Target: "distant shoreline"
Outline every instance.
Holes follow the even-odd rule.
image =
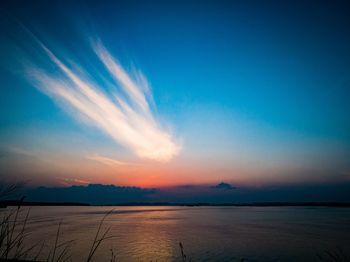
[[[228,207],[287,207],[346,207],[350,207],[350,202],[263,202],[241,203],[183,203],[161,202],[132,202],[109,204],[93,204],[77,202],[47,202],[27,201],[23,201],[10,200],[6,201],[0,201],[0,209],[9,206],[176,206],[199,207],[209,206]]]

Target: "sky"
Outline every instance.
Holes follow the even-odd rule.
[[[257,187],[319,184],[334,185],[350,182],[350,31],[350,7],[344,1],[51,1],[0,1],[0,178],[4,181],[26,181],[33,185],[58,186],[84,185],[96,183],[149,188],[191,185],[214,185],[223,181],[239,187]]]

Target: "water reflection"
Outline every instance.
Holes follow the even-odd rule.
[[[176,209],[171,210],[163,210],[160,212],[147,212],[135,214],[133,218],[134,222],[134,226],[130,232],[126,237],[126,244],[125,249],[128,250],[127,256],[132,260],[140,259],[139,254],[143,254],[142,259],[146,261],[155,260],[161,258],[165,260],[172,260],[175,256],[173,248],[173,244],[174,240],[171,235],[170,228],[176,226],[178,222],[177,216],[179,211]]]
[[[115,237],[103,243],[96,253],[96,261],[109,261],[111,248],[116,253],[118,261],[180,261],[179,241],[184,242],[185,252],[195,261],[239,261],[243,258],[260,261],[275,259],[283,261],[318,261],[316,254],[328,250],[334,250],[340,247],[346,250],[346,243],[350,243],[350,209],[342,208],[324,208],[262,207],[258,208],[250,207],[115,207],[113,212],[106,219],[103,229],[111,226],[110,234]],[[31,211],[31,220],[28,226],[33,233],[28,238],[31,243],[44,240],[47,245],[53,244],[59,221],[62,221],[60,242],[76,239],[75,243],[70,249],[74,261],[84,261],[87,255],[99,223],[104,214],[114,207],[33,207]]]

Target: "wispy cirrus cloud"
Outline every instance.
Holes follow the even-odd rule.
[[[39,66],[27,66],[27,75],[37,88],[54,99],[60,101],[59,105],[65,110],[68,105],[73,111],[73,116],[79,120],[83,119],[108,135],[118,143],[133,152],[140,157],[165,162],[171,159],[180,152],[181,146],[173,137],[169,131],[163,128],[150,108],[151,93],[146,79],[141,72],[131,73],[127,72],[122,66],[110,53],[99,40],[93,41],[90,46],[104,69],[99,73],[111,79],[116,92],[107,92],[98,86],[96,82],[85,76],[83,72],[92,77],[97,72],[89,72],[89,69],[75,64],[71,65],[58,58],[51,50],[36,38],[36,41],[51,63],[58,69],[58,73],[49,73]],[[70,61],[68,56],[65,60]]]
[[[61,184],[65,186],[69,186],[77,184],[80,185],[87,185],[91,183],[92,182],[88,180],[84,180],[75,178],[62,178],[56,177],[60,183]]]
[[[96,155],[92,155],[86,156],[87,159],[99,162],[105,165],[112,166],[123,166],[136,165],[134,164],[133,164],[118,160],[102,156],[95,154]]]

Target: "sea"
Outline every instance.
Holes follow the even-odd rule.
[[[330,207],[229,207],[197,206],[69,206],[35,206],[33,207],[22,207],[19,223],[29,210],[28,220],[25,229],[27,233],[25,241],[27,246],[33,245],[32,254],[39,252],[38,260],[45,260],[56,245],[55,255],[56,259],[65,248],[65,258],[69,261],[86,261],[97,243],[99,244],[90,261],[343,261],[333,259],[332,256],[343,259],[350,258],[350,208]],[[107,239],[99,242],[102,237]]]

